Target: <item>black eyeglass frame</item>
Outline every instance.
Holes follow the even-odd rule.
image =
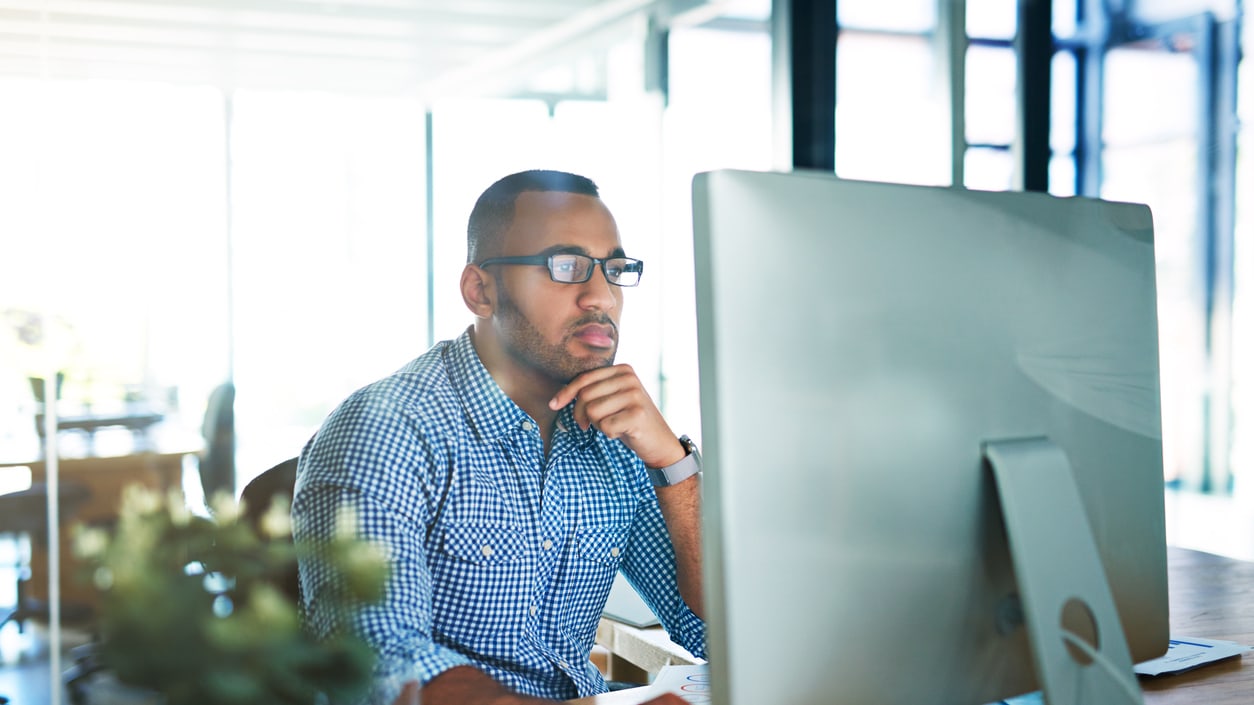
[[[637,259],[620,256],[609,257],[604,259],[593,257],[579,253],[560,252],[546,255],[542,254],[527,256],[514,256],[491,258],[479,262],[476,266],[483,267],[495,264],[512,264],[545,266],[552,281],[565,284],[580,284],[589,281],[594,271],[599,267],[610,284],[621,287],[634,287],[638,285],[643,273],[644,261]],[[554,269],[553,259],[557,257],[575,257],[589,260],[593,263],[587,269],[587,276],[577,281],[558,279]],[[622,272],[629,272],[637,274],[636,282],[630,284],[623,284],[614,280],[608,272],[607,263],[616,260],[625,262]]]

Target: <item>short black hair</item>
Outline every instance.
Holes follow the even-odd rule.
[[[530,191],[571,193],[599,198],[599,188],[590,178],[571,173],[549,170],[528,170],[503,177],[491,185],[480,195],[469,217],[467,235],[468,254],[467,263],[475,263],[481,260],[481,253],[490,251],[500,243],[501,237],[512,222],[516,199],[521,193]]]

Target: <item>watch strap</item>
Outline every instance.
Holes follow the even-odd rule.
[[[678,438],[688,454],[673,464],[660,468],[646,467],[647,473],[654,487],[669,487],[685,480],[701,471],[701,458],[696,446],[687,435]]]

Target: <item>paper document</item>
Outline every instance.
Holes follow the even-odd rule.
[[[697,665],[670,665],[662,668],[652,683],[650,690],[650,697],[656,697],[666,693],[674,693],[684,699],[686,703],[703,704],[711,702],[709,669],[707,663]]]
[[[1156,676],[1177,673],[1243,654],[1254,649],[1250,646],[1228,641],[1188,637],[1169,639],[1169,650],[1164,656],[1137,664],[1132,668],[1137,675]],[[1005,700],[998,705],[1040,705],[1044,702],[1041,690]]]
[[[1161,657],[1138,664],[1134,667],[1134,671],[1139,675],[1155,676],[1181,672],[1207,664],[1243,654],[1254,647],[1229,641],[1187,637],[1170,639],[1167,653]]]

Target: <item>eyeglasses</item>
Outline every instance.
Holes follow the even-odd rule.
[[[491,258],[480,262],[477,266],[484,267],[494,264],[508,264],[541,265],[547,267],[552,281],[562,283],[575,284],[587,282],[591,277],[595,268],[599,263],[608,283],[622,287],[633,287],[638,284],[643,271],[643,260],[623,257],[595,258],[580,254],[566,253],[548,255],[519,256]]]

